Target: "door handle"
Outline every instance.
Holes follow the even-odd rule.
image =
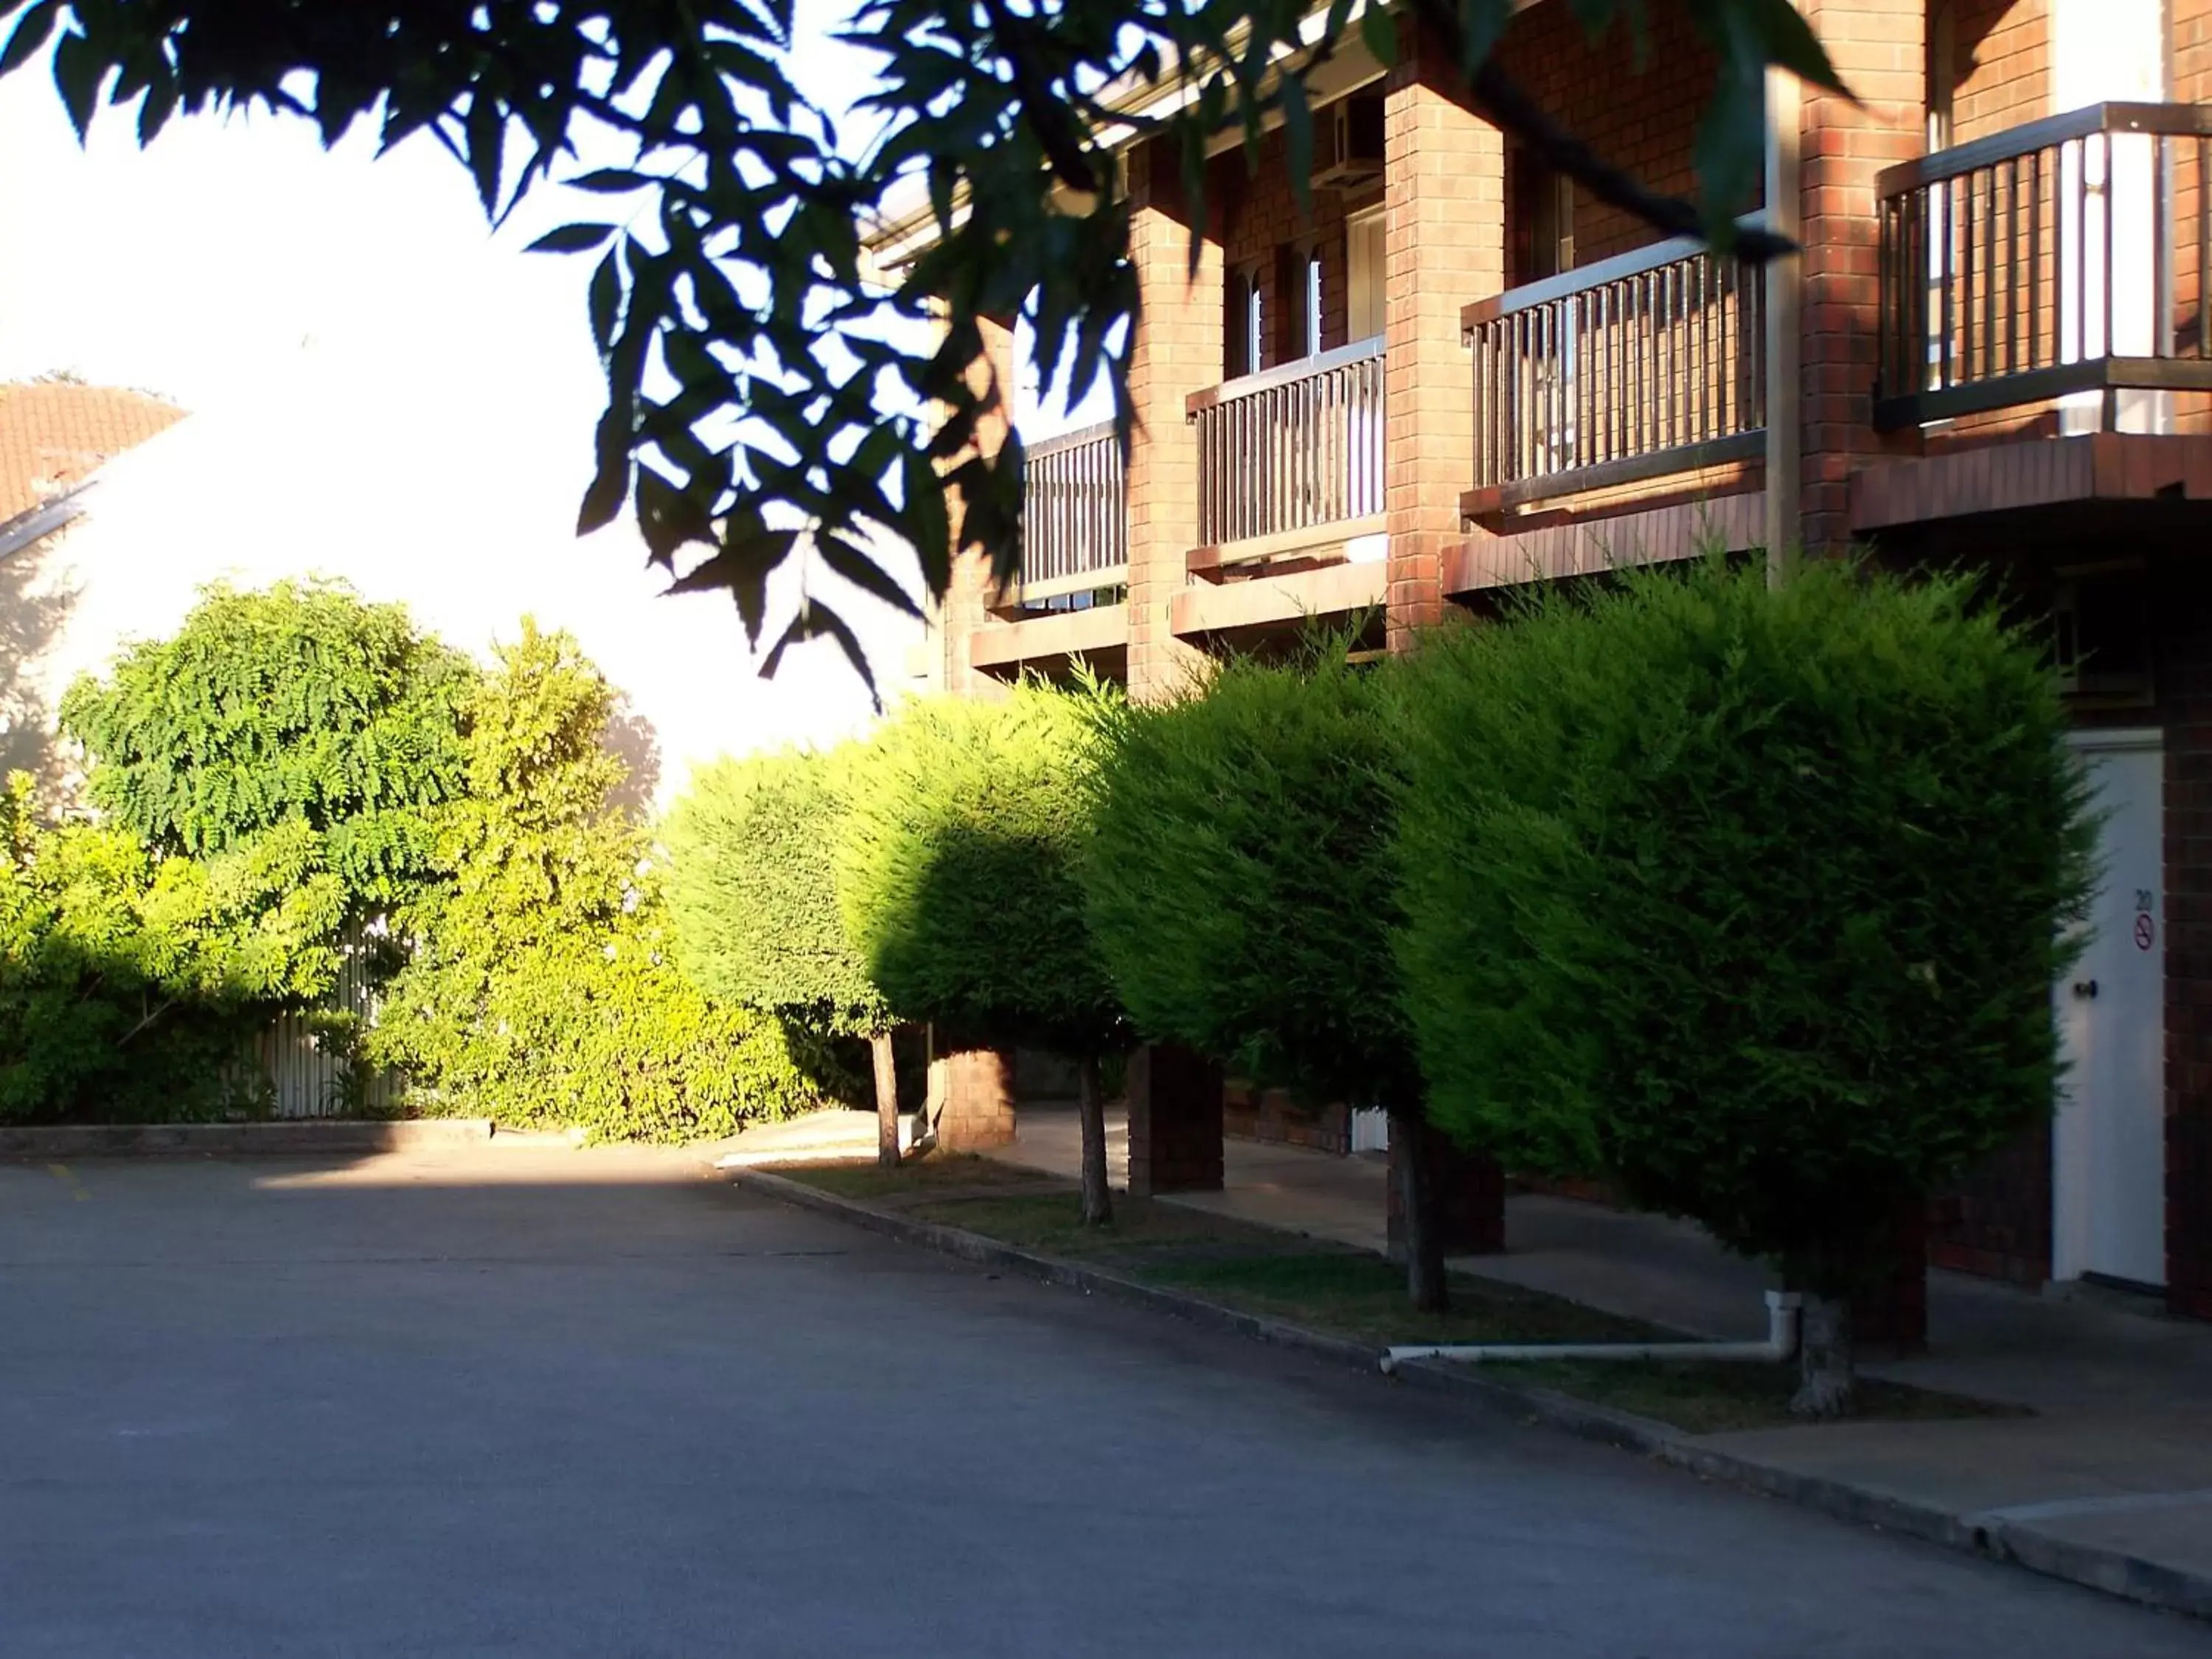
[[[2078,999],[2093,1000],[2097,997],[2099,990],[2098,981],[2094,979],[2075,981],[2072,987],[2073,994]]]

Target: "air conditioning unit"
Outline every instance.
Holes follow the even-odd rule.
[[[1315,165],[1311,183],[1317,188],[1353,190],[1382,179],[1384,171],[1384,136],[1383,99],[1380,94],[1354,94],[1325,107],[1316,136]]]

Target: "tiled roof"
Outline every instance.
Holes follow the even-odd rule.
[[[142,392],[58,382],[0,384],[0,524],[8,521],[83,479],[105,460],[143,442],[184,416],[185,410]]]

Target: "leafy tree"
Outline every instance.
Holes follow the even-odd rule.
[[[623,778],[624,763],[601,746],[613,693],[566,634],[544,635],[530,622],[465,702],[467,792],[443,809],[436,861],[449,882],[420,908],[413,951],[367,1042],[371,1059],[408,1070],[432,1108],[481,1112],[513,1125],[584,1127],[609,1139],[678,1139],[730,1134],[751,1118],[783,1116],[817,1101],[777,1023],[709,1000],[678,968],[660,882],[644,827],[610,801]]]
[[[796,0],[548,0],[548,3],[254,0],[0,0],[0,75],[27,64],[52,39],[53,78],[80,131],[102,104],[137,104],[142,141],[180,110],[262,106],[311,118],[329,143],[366,116],[388,143],[430,130],[469,167],[488,214],[503,215],[595,129],[627,151],[627,165],[590,171],[574,182],[617,199],[605,221],[565,226],[540,246],[599,255],[588,307],[610,392],[580,527],[603,525],[629,504],[652,551],[689,587],[732,591],[750,637],[762,629],[768,574],[799,545],[802,526],[827,563],[894,606],[916,607],[875,550],[878,526],[917,549],[925,584],[942,592],[957,532],[1010,573],[1018,561],[1020,444],[992,459],[967,454],[981,415],[1011,396],[989,374],[980,319],[1022,313],[1037,325],[1046,380],[1065,365],[1079,395],[1103,374],[1120,386],[1126,327],[1139,307],[1115,151],[1130,138],[1164,145],[1202,204],[1208,141],[1239,132],[1249,150],[1279,118],[1296,179],[1306,178],[1314,137],[1307,78],[1358,34],[1387,63],[1403,28],[1425,30],[1458,67],[1471,102],[1590,194],[1673,235],[1702,228],[1724,241],[1759,173],[1762,75],[1770,63],[1833,88],[1834,70],[1790,0],[1682,0],[1721,71],[1698,152],[1700,199],[1665,198],[1598,158],[1504,75],[1492,55],[1516,0],[1402,0],[1356,12],[1352,0],[1070,0],[1021,7],[997,0],[856,0],[842,33],[873,56],[880,81],[848,133],[792,75]],[[940,240],[883,290],[864,253],[863,234],[909,194],[927,201]],[[866,671],[845,622],[820,603],[802,606],[769,659],[794,640],[827,632]],[[1592,34],[1644,26],[1640,0],[1576,0],[1575,15]],[[1121,95],[1132,87],[1188,93],[1165,117],[1139,116]],[[1771,237],[1736,238],[1747,258],[1775,252]],[[939,465],[963,511],[947,515]]]
[[[463,769],[457,708],[475,674],[466,659],[416,630],[402,605],[368,604],[343,584],[283,582],[257,593],[211,586],[174,635],[125,649],[105,678],[81,678],[62,699],[62,726],[89,754],[88,795],[112,823],[142,838],[156,854],[204,857],[248,847],[259,837],[301,826],[317,838],[357,912],[400,904],[429,876],[434,811],[461,788]]]
[[[1410,1293],[1419,1307],[1442,1309],[1448,1292],[1430,1162],[1425,1156],[1424,1090],[1391,954],[1397,875],[1389,853],[1399,769],[1392,713],[1370,672],[1349,664],[1340,641],[1319,641],[1301,660],[1277,665],[1232,659],[1206,686],[1172,703],[1111,705],[1110,741],[1096,775],[1092,843],[1085,868],[1092,933],[1135,1027],[1147,1037],[1180,1042],[1265,1085],[1285,1086],[1309,1100],[1380,1104],[1412,1156],[1401,1157]]]
[[[1407,678],[1408,788],[1401,817],[1403,979],[1437,1121],[1545,1172],[1608,1174],[1639,1204],[1698,1219],[1731,1249],[1773,1260],[1809,1300],[1798,1411],[1820,1416],[1849,1409],[1852,1380],[1848,1295],[1880,1270],[1885,1228],[1898,1211],[2051,1111],[2056,1057],[2047,989],[2071,952],[2062,925],[2083,901],[2092,835],[2060,701],[2035,642],[1996,619],[1960,578],[1907,584],[1838,563],[1810,568],[1779,592],[1716,560],[1688,572],[1633,574],[1599,590],[1537,599],[1506,626],[1443,631],[1416,655]]]
[[[242,1047],[276,1006],[318,996],[334,981],[337,959],[331,944],[346,905],[343,883],[324,866],[320,842],[304,824],[292,823],[205,860],[155,854],[127,830],[86,823],[43,828],[35,822],[29,778],[18,773],[0,800],[5,861],[0,868],[0,1120],[103,1118],[129,1122],[216,1116],[246,1102],[253,1087],[240,1068]]]
[[[717,763],[699,771],[670,816],[664,832],[671,854],[667,894],[682,962],[696,982],[713,996],[768,1013],[830,1037],[863,1037],[870,1042],[879,1127],[878,1162],[895,1166],[899,1161],[896,1084],[891,1040],[895,1018],[849,939],[836,901],[835,850],[848,805],[849,754],[791,750]]]
[[[939,1026],[956,1044],[991,1048],[1031,1042],[1077,1057],[1082,1103],[1084,1219],[1100,1225],[1110,1219],[1100,1062],[1126,1046],[1127,1025],[1088,924],[1079,874],[1088,823],[1084,780],[1099,746],[1097,718],[1086,697],[1026,684],[1001,703],[950,698],[916,699],[900,708],[856,762],[852,806],[838,859],[838,890],[846,927],[890,1006]]]

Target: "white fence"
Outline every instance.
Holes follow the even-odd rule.
[[[331,1052],[332,1040],[320,1030],[317,1013],[350,1015],[364,1024],[373,1023],[379,1003],[370,968],[382,933],[380,921],[351,929],[340,944],[341,963],[338,981],[315,1012],[286,1012],[257,1037],[245,1065],[258,1071],[273,1093],[274,1112],[283,1119],[393,1113],[401,1104],[405,1082],[401,1073],[387,1069],[356,1068],[343,1054]]]

